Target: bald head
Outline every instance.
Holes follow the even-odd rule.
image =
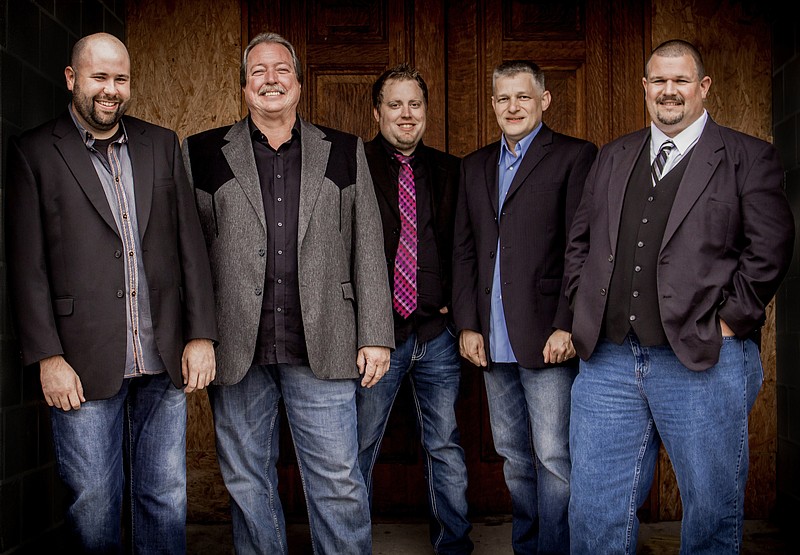
[[[117,52],[129,60],[129,55],[126,47],[118,38],[113,35],[106,33],[96,33],[82,38],[75,44],[72,51],[70,64],[73,68],[78,69],[82,63],[86,61],[86,57],[91,55],[97,49],[104,49]]]

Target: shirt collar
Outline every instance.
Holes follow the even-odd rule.
[[[544,124],[541,121],[536,128],[530,133],[519,141],[517,142],[516,149],[519,153],[515,158],[509,147],[508,143],[504,134],[501,137],[501,154],[498,160],[498,166],[506,156],[518,159],[522,159],[525,155],[528,148]]]
[[[68,110],[73,122],[81,135],[81,137],[86,147],[90,149],[94,147],[94,143],[96,139],[92,134],[83,127],[73,110],[71,102],[68,106]],[[128,140],[127,133],[124,122],[121,118],[119,121],[122,133],[119,139],[114,142],[121,144],[127,144]]]
[[[669,140],[673,142],[679,154],[682,156],[695,144],[701,135],[708,118],[708,112],[704,110],[699,118],[689,126],[674,137],[669,137],[653,123],[651,123],[651,159],[655,158],[663,142]]]
[[[258,128],[253,121],[252,117],[249,114],[247,118],[249,131],[252,141],[256,141],[269,144],[265,136]],[[300,135],[300,118],[296,116],[295,122],[291,131],[292,139],[290,140],[299,139]]]

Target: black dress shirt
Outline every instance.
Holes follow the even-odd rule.
[[[267,231],[267,243],[260,254],[267,257],[261,316],[253,364],[281,364],[308,365],[299,294],[297,236],[300,199],[301,147],[299,118],[295,123],[290,139],[275,149],[250,118],[249,123],[255,159],[261,188]]]

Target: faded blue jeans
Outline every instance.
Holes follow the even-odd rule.
[[[515,363],[490,363],[490,368],[484,374],[494,446],[498,454],[504,459],[503,470],[512,503],[512,547],[517,554],[569,553],[568,510],[570,491],[569,421],[570,417],[570,390],[577,370],[569,367],[553,367],[541,369],[526,369]]]
[[[682,365],[669,346],[642,347],[631,333],[622,345],[602,340],[589,360],[581,363],[580,372],[573,387],[570,438],[572,453],[572,499],[569,507],[573,554],[632,554],[636,552],[639,523],[635,513],[648,495],[653,478],[659,447],[662,440],[675,471],[683,508],[680,553],[685,554],[737,553],[741,550],[744,494],[748,470],[748,415],[761,386],[763,374],[758,348],[753,341],[724,337],[718,364],[705,371],[692,371]]]
[[[50,409],[56,459],[59,473],[69,492],[67,519],[78,545],[70,548],[85,554],[123,553],[121,522],[123,511],[123,491],[127,490],[130,516],[128,531],[134,554],[185,554],[186,488],[186,393],[174,387],[166,372],[156,375],[125,379],[119,392],[110,399],[85,402],[78,410],[63,411],[54,407]]]
[[[358,381],[354,379],[322,380],[315,377],[308,366],[279,365],[253,366],[238,384],[209,387],[209,397],[214,418],[218,459],[224,482],[230,495],[234,543],[237,554],[287,554],[286,531],[283,509],[278,495],[279,419],[279,400],[283,400],[296,454],[305,495],[314,552],[318,554],[354,554],[367,555],[371,553],[371,524],[367,490],[357,462],[356,411],[355,394]]]
[[[470,554],[474,546],[469,538],[471,526],[467,516],[468,508],[466,497],[467,475],[464,452],[460,446],[455,411],[459,390],[461,365],[456,339],[449,329],[445,329],[439,336],[427,342],[419,343],[414,333],[392,353],[390,369],[373,388],[359,388],[357,393],[359,452],[359,465],[368,485],[372,500],[372,475],[391,410],[404,378],[409,376],[416,414],[416,420],[424,452],[424,464],[429,508],[430,538],[435,554]]]

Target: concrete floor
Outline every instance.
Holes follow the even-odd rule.
[[[432,554],[425,522],[378,522],[374,524],[373,543],[373,555],[403,555]],[[786,541],[776,526],[766,521],[745,521],[742,555],[760,555],[764,554],[783,555],[799,553],[798,544]],[[511,527],[510,517],[496,517],[475,522],[470,536],[475,545],[474,555],[513,555],[510,543]],[[226,524],[190,524],[187,529],[187,554],[192,555],[228,555],[233,553],[230,526]],[[680,522],[662,522],[641,525],[637,554],[642,555],[677,555],[679,551]],[[312,555],[307,524],[291,524],[288,528],[289,555]]]

